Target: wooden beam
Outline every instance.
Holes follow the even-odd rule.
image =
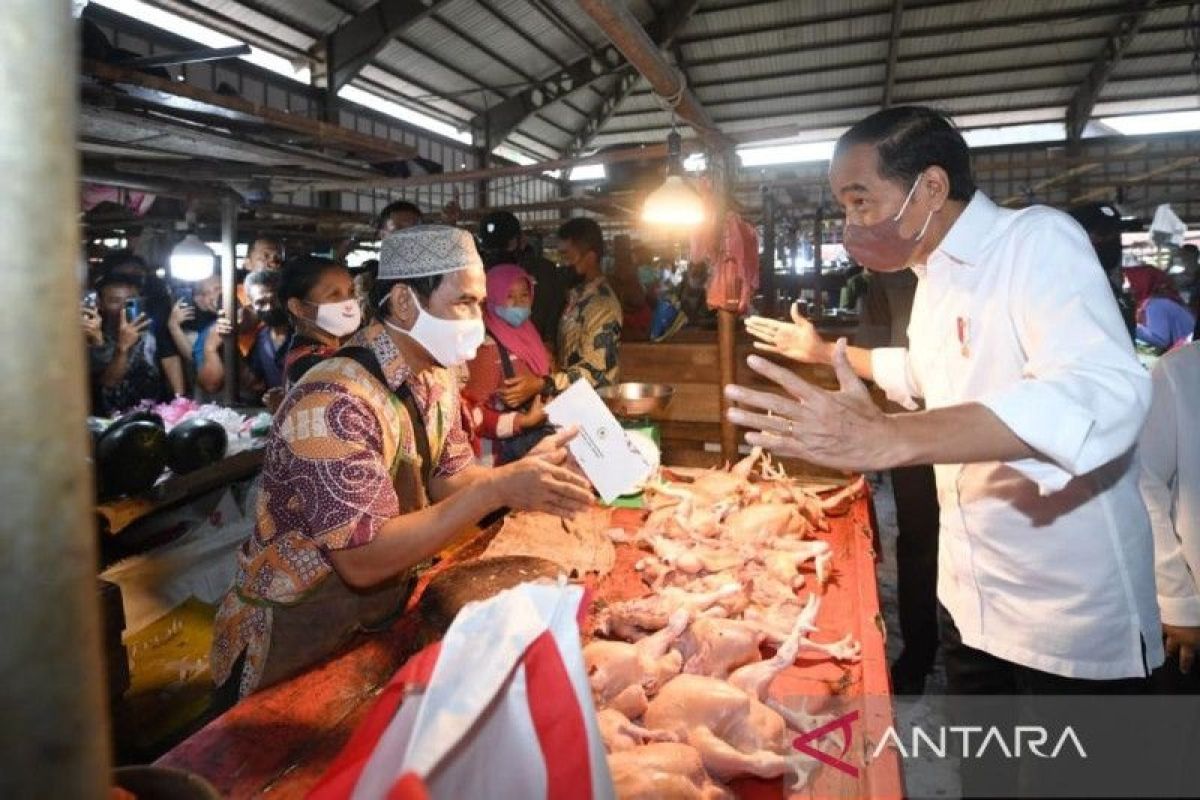
[[[398,36],[414,24],[446,4],[447,0],[424,2],[420,0],[379,0],[337,28],[324,42],[324,71],[320,85],[332,96],[353,79],[389,41]]]
[[[1071,198],[1072,204],[1104,199],[1118,188],[1137,184],[1159,175],[1185,169],[1200,162],[1200,156],[1189,156],[1179,158],[1157,168],[1144,173],[1119,180],[1096,188]]]
[[[296,185],[316,191],[353,190],[360,189],[403,189],[419,186],[472,181],[494,178],[530,175],[539,175],[544,172],[596,164],[605,164],[666,157],[666,143],[620,149],[603,152],[584,157],[554,159],[529,165],[517,165],[416,176],[408,178],[377,178],[355,181],[343,181],[337,180],[313,183],[298,181]],[[684,142],[684,152],[693,152],[701,149],[696,141]]]
[[[1076,89],[1067,106],[1066,117],[1067,138],[1069,142],[1078,142],[1104,87],[1150,13],[1157,4],[1159,0],[1132,0],[1127,4],[1127,11],[1120,16],[1114,29],[1109,35],[1083,81]]]
[[[139,94],[140,98],[151,100],[160,106],[196,109],[197,102],[213,110],[230,112],[256,118],[267,124],[310,137],[318,145],[351,151],[376,161],[409,159],[417,155],[416,148],[304,116],[276,109],[238,97],[220,94],[183,82],[173,81],[97,61],[88,60],[83,63],[84,73],[120,87],[136,87],[149,90],[159,95]]]
[[[343,162],[317,154],[278,147],[268,147],[196,126],[185,125],[162,118],[82,105],[79,116],[79,135],[85,139],[119,143],[126,146],[141,147],[152,152],[168,152],[235,162],[269,165],[297,165],[358,181],[373,174],[365,169],[348,166]]]
[[[888,49],[882,103],[882,108],[888,108],[892,103],[892,98],[896,77],[896,70],[902,25],[903,7],[903,0],[893,0],[891,15],[891,28],[888,43]]]

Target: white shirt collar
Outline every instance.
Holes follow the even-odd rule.
[[[941,242],[930,257],[930,261],[936,260],[939,254],[961,264],[974,265],[978,263],[984,243],[995,234],[997,221],[1000,216],[1000,208],[978,189],[958,218],[944,236]],[[914,268],[920,275],[926,265],[915,265]]]

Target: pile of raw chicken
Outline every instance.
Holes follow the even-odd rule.
[[[849,635],[829,644],[810,639],[831,570],[832,547],[814,535],[828,528],[827,516],[843,512],[863,488],[862,479],[824,499],[800,487],[757,449],[730,469],[705,472],[690,483],[655,480],[645,492],[650,513],[635,534],[612,528],[609,536],[647,551],[635,565],[651,593],[646,597],[607,604],[592,616],[591,639],[583,651],[617,795],[622,798],[730,798],[725,782],[740,776],[779,779],[795,790],[803,786],[817,763],[791,746],[800,731],[811,730],[823,720],[782,704],[767,693],[773,679],[800,656],[857,662],[862,646]],[[814,589],[802,597],[806,573],[815,574]]]

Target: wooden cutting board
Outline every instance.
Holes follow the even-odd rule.
[[[424,643],[439,640],[462,607],[471,602],[486,599],[522,583],[542,578],[555,579],[561,571],[556,563],[543,558],[516,555],[476,559],[449,566],[432,577],[417,602],[416,612],[421,622],[421,635]]]

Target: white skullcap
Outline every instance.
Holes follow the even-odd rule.
[[[409,279],[444,274],[472,267],[484,268],[473,237],[467,231],[450,226],[436,225],[420,225],[398,230],[388,235],[382,240],[378,273],[378,280]]]

